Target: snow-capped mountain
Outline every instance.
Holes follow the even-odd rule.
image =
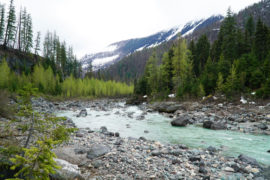
[[[124,57],[128,55],[137,51],[140,51],[146,48],[151,48],[159,45],[164,42],[175,40],[180,33],[182,37],[192,34],[193,31],[203,28],[218,21],[221,21],[224,17],[221,15],[216,15],[208,18],[189,22],[183,26],[179,26],[166,30],[161,31],[152,35],[146,37],[126,40],[114,43],[105,48],[102,52],[97,53],[84,56],[81,60],[83,67],[86,70],[91,63],[94,71],[105,68],[120,60]]]

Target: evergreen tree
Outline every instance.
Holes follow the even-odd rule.
[[[32,19],[30,14],[28,14],[27,17],[26,33],[26,41],[25,52],[31,52],[31,50],[33,46],[33,32],[32,27],[33,29],[32,24]]]
[[[207,95],[211,93],[215,90],[217,79],[216,65],[209,57],[208,59],[203,72],[201,76],[201,81],[204,88],[205,92]]]
[[[4,47],[9,46],[10,44],[14,39],[16,28],[15,26],[16,20],[15,7],[13,3],[14,0],[10,0],[9,12],[8,13],[6,29],[4,43]]]
[[[37,56],[38,55],[40,50],[40,46],[41,32],[39,32],[41,31],[37,32],[37,35],[35,41],[35,47],[34,52]]]
[[[1,15],[0,24],[0,43],[3,43],[4,38],[5,24],[5,6],[1,4],[0,5],[0,17]]]
[[[171,48],[168,53],[164,53],[162,61],[162,64],[160,69],[161,71],[161,86],[164,92],[169,93],[173,90],[173,64],[172,60],[173,56],[173,51]]]
[[[196,44],[194,55],[194,59],[193,64],[195,75],[198,77],[203,69],[205,64],[206,64],[207,60],[209,56],[210,46],[210,44],[206,35],[202,35],[199,39],[197,43]]]
[[[268,37],[269,39],[268,33],[268,29],[263,23],[261,20],[260,18],[257,23],[255,35],[255,39],[254,48],[255,54],[258,60],[259,61],[263,62],[268,54],[268,49],[269,51],[268,44]]]
[[[236,35],[237,30],[236,27],[236,23],[235,18],[230,8],[229,8],[227,12],[227,15],[223,22],[221,27],[222,31],[223,40],[222,41],[222,51],[224,55],[224,58],[230,61],[231,62],[237,57],[236,48],[237,50]]]
[[[249,17],[245,25],[245,36],[244,40],[245,44],[244,42],[245,46],[245,53],[247,53],[251,51],[253,45],[253,41],[254,37],[255,27],[254,20],[252,16],[249,16]]]

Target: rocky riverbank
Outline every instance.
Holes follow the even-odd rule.
[[[121,138],[121,132],[109,132],[106,127],[102,127],[97,133],[89,129],[81,129],[72,136],[69,143],[56,149],[55,152],[60,159],[68,162],[71,170],[66,173],[70,177],[82,179],[223,179],[254,179],[261,180],[269,178],[269,169],[266,169],[254,159],[244,155],[236,157],[227,157],[223,156],[220,150],[210,146],[206,149],[190,149],[184,145],[162,144],[156,141],[147,140],[143,137],[138,139],[132,138]],[[270,105],[258,106],[254,104],[248,105],[235,105],[228,103],[217,103],[213,102],[204,104],[196,102],[177,103],[173,102],[162,102],[164,103],[144,104],[139,107],[145,112],[140,116],[140,120],[144,119],[144,115],[153,111],[158,111],[166,116],[171,117],[173,121],[178,122],[175,125],[185,126],[191,124],[198,125],[213,129],[224,129],[248,133],[269,134],[269,122],[270,118],[269,113]],[[61,110],[80,110],[77,116],[82,117],[88,116],[85,108],[106,111],[116,107],[119,100],[102,100],[87,102],[72,101],[68,102],[51,103],[41,99],[32,101],[37,110],[51,113]],[[72,119],[67,119],[67,125],[74,126]],[[133,118],[133,114],[129,113],[127,116]]]
[[[142,137],[138,139],[132,138],[126,138],[116,137],[120,134],[107,131],[106,127],[102,127],[99,132],[94,132],[89,129],[81,129],[73,136],[68,144],[55,150],[58,157],[67,161],[80,167],[81,176],[87,179],[223,179],[256,179],[255,176],[259,176],[260,172],[263,172],[263,167],[254,159],[241,154],[239,157],[224,157],[219,150],[211,146],[206,149],[191,149],[183,145],[162,144],[156,141],[148,140]],[[259,179],[265,179],[262,175]]]

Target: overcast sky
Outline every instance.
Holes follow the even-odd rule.
[[[189,21],[208,17],[214,14],[226,14],[229,5],[233,11],[237,12],[247,6],[260,1],[258,0],[14,0],[18,13],[19,6],[23,6],[27,8],[28,12],[32,15],[34,28],[35,31],[41,31],[43,36],[47,30],[56,31],[60,38],[73,46],[76,54],[79,58],[86,54],[97,51],[114,42],[127,39],[146,36],[152,34],[161,30],[184,24]],[[10,0],[1,0],[0,2],[8,4]]]

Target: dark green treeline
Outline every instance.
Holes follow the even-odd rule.
[[[219,32],[218,38],[212,45],[205,35],[201,36],[197,42],[191,41],[187,46],[187,42],[181,38],[178,41],[169,51],[164,54],[161,65],[158,65],[157,59],[154,52],[147,63],[144,74],[139,80],[135,81],[135,94],[146,94],[158,98],[166,97],[171,93],[176,93],[177,97],[182,98],[194,98],[216,93],[220,93],[224,94],[228,97],[243,93],[249,93],[255,91],[257,97],[270,98],[270,29],[259,19],[256,23],[251,15],[246,22],[245,27],[241,28],[237,27],[235,17],[229,8],[226,18],[224,19]]]

